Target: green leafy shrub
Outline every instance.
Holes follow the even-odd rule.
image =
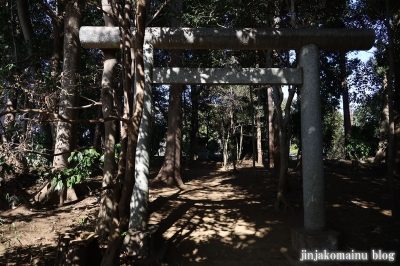
[[[53,178],[53,183],[57,185],[55,185],[55,190],[60,190],[63,186],[64,181],[69,189],[75,184],[78,184],[83,180],[90,177],[96,165],[96,162],[99,162],[100,154],[94,149],[87,149],[82,151],[76,152],[72,152],[68,160],[69,164],[70,162],[71,167],[67,169],[59,171],[55,174]]]
[[[359,161],[358,160],[367,158],[371,151],[371,148],[368,143],[359,139],[355,138],[351,138],[348,145],[346,145],[345,150],[346,154],[350,159]]]

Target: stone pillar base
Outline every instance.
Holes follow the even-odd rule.
[[[322,251],[320,250],[334,251],[338,250],[338,243],[339,233],[333,230],[329,229],[322,231],[313,231],[315,232],[306,231],[304,227],[296,227],[291,230],[292,247],[297,251],[301,253],[301,250],[313,251],[317,250]]]
[[[138,231],[131,229],[129,229],[124,239],[123,244],[123,250],[127,255],[132,256],[145,257],[151,255],[154,251],[154,242],[153,242],[155,234],[158,228],[158,225],[149,225],[148,230]]]

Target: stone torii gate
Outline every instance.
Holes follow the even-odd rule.
[[[136,180],[139,180],[139,190],[148,191],[149,161],[150,157],[147,142],[147,134],[150,128],[151,110],[151,84],[258,84],[281,85],[301,85],[301,113],[303,198],[304,212],[304,226],[292,229],[292,243],[294,248],[299,251],[303,249],[312,250],[319,249],[336,250],[338,246],[338,233],[326,227],[325,212],[325,187],[323,165],[322,126],[319,86],[319,50],[368,50],[373,46],[375,38],[374,30],[367,29],[238,29],[216,28],[146,28],[144,47],[145,79],[145,100],[142,120],[139,135],[136,163]],[[159,68],[153,67],[153,49],[220,49],[243,50],[300,50],[298,68],[250,68],[246,69],[190,68]],[[81,27],[80,32],[81,45],[85,48],[98,48],[102,49],[119,48],[120,42],[119,29],[111,27]],[[131,206],[131,213],[140,212],[135,206]]]

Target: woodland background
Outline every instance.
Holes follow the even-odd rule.
[[[129,205],[135,183],[134,160],[143,101],[142,48],[144,27],[289,28],[373,28],[377,37],[369,59],[363,62],[352,52],[320,51],[320,91],[322,106],[324,155],[326,159],[351,159],[355,167],[363,160],[369,159],[385,169],[391,201],[392,216],[398,216],[398,200],[395,189],[395,182],[400,170],[400,26],[400,2],[385,0],[340,0],[336,1],[302,0],[221,1],[213,0],[171,0],[161,1],[145,0],[107,1],[5,0],[0,3],[0,44],[2,48],[0,61],[0,177],[3,184],[13,176],[33,175],[48,191],[42,196],[12,194],[2,195],[11,205],[25,198],[32,204],[44,204],[53,193],[59,195],[58,203],[61,207],[67,198],[67,189],[100,172],[103,177],[100,210],[97,222],[97,233],[104,239],[108,239],[110,249],[104,260],[115,261],[122,243],[121,234],[127,230],[129,219]],[[221,160],[224,168],[235,167],[245,158],[253,160],[253,166],[262,165],[275,170],[279,177],[275,210],[291,205],[286,199],[289,156],[298,158],[301,165],[300,107],[301,93],[298,87],[262,86],[176,86],[153,86],[153,113],[151,145],[151,154],[165,160],[153,181],[185,189],[181,174],[183,167],[190,167],[202,151],[210,160]],[[217,67],[243,68],[248,67],[277,67],[288,68],[297,66],[297,51],[270,51],[196,50],[174,51],[156,50],[154,66]],[[121,50],[82,49],[79,44],[78,31],[81,25],[118,26],[121,30]],[[137,27],[136,37],[129,31],[130,27]],[[135,225],[137,229],[148,226],[146,222]]]

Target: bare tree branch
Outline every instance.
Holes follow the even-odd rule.
[[[48,120],[41,120],[39,121],[46,122],[52,122],[61,121],[74,124],[81,124],[79,123],[85,124],[104,123],[105,121],[109,121],[114,120],[121,121],[126,123],[130,123],[130,119],[126,119],[121,117],[114,116],[110,116],[106,118],[92,119],[67,119],[57,114],[45,110],[37,109],[19,109],[17,110],[11,110],[0,112],[0,117],[1,117],[7,114],[28,113],[48,114],[52,114],[55,118],[56,119]],[[29,120],[28,118],[24,118],[23,120]]]
[[[159,14],[164,8],[166,6],[172,1],[170,0],[166,0],[160,7],[150,20],[148,22],[146,25],[147,28]]]
[[[95,106],[100,106],[103,104],[99,102],[95,102],[93,103],[88,105],[76,107],[67,107],[67,109],[71,109],[76,110],[89,108]]]

